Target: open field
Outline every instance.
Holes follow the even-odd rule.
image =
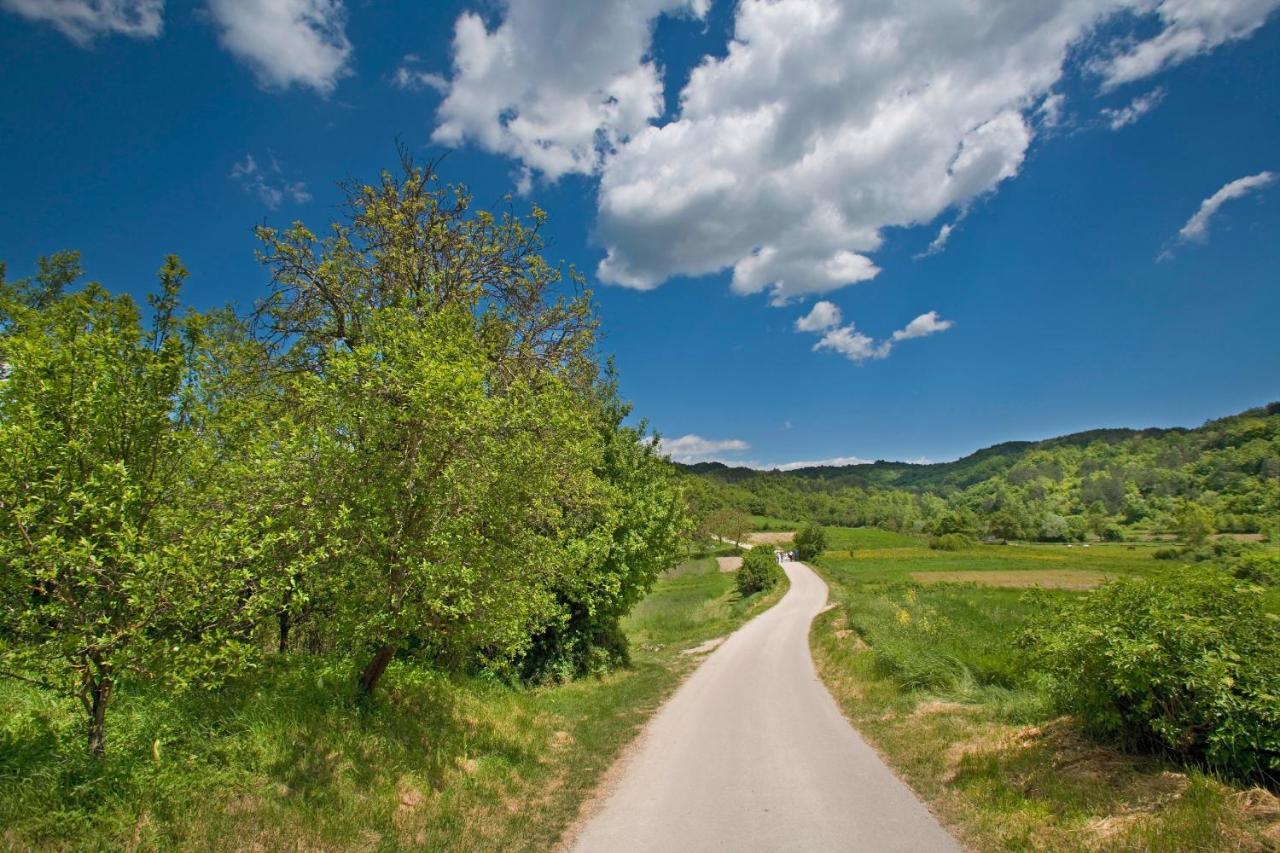
[[[784,593],[741,602],[733,588],[733,577],[715,570],[715,558],[702,558],[665,577],[624,623],[633,651],[633,668],[556,687],[517,689],[492,681],[447,676],[402,664],[392,665],[384,692],[370,709],[355,708],[347,687],[353,675],[345,662],[292,655],[213,694],[124,689],[110,730],[108,755],[96,764],[83,756],[81,718],[70,704],[14,682],[0,682],[0,848],[20,850],[32,848],[305,849],[549,850],[619,751],[700,657],[681,652],[729,632]]]
[[[1280,850],[1280,801],[1270,792],[1226,784],[1205,773],[1151,757],[1130,755],[1083,737],[1070,718],[1059,716],[1019,650],[1019,637],[1034,608],[1017,586],[1051,586],[1043,580],[1158,573],[1169,563],[1154,560],[1149,546],[1106,545],[1087,548],[1046,545],[981,546],[953,552],[908,546],[881,531],[832,528],[827,535],[834,548],[817,562],[838,606],[817,619],[811,639],[820,674],[854,724],[957,833],[976,849],[1111,850]],[[1051,588],[1041,595],[1068,596],[1080,593]]]
[[[1019,588],[1043,588],[1077,590],[1085,590],[1095,588],[1112,576],[1098,572],[1069,569],[1030,569],[1026,570],[986,571],[979,570],[963,571],[932,571],[910,572],[911,579],[923,584],[946,583],[964,583],[990,587]]]

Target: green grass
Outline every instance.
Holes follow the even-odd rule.
[[[1081,570],[1113,575],[1158,573],[1169,564],[1150,557],[1154,548],[1099,545],[1086,549],[1059,545],[986,545],[956,552],[934,551],[921,544],[908,546],[874,531],[844,531],[818,565],[838,606],[816,620],[811,640],[820,674],[855,725],[974,849],[1272,850],[1264,832],[1280,839],[1280,813],[1248,808],[1238,789],[1193,769],[1121,752],[1083,737],[1069,718],[1057,717],[1041,681],[1031,672],[1017,641],[1033,609],[1023,590],[959,583],[919,584],[912,573],[997,571],[1003,574]],[[1071,596],[1077,592],[1049,591],[1047,596]],[[878,540],[889,544],[877,549],[864,543]]]
[[[920,537],[869,527],[856,528],[829,526],[824,528],[826,536],[826,548],[831,551],[845,551],[867,549],[878,549],[900,547],[916,547],[925,541]]]
[[[549,850],[623,746],[698,660],[682,650],[731,631],[782,594],[739,601],[730,575],[708,570],[706,561],[660,582],[624,624],[633,646],[632,668],[562,686],[522,690],[486,679],[450,677],[405,663],[392,664],[373,706],[362,711],[352,703],[350,664],[300,655],[274,659],[264,669],[213,694],[124,687],[109,719],[107,758],[94,762],[83,755],[81,712],[69,703],[13,681],[0,682],[0,848],[223,850],[344,849]]]
[[[790,531],[798,529],[801,526],[801,522],[793,520],[775,517],[758,515],[750,516],[754,531]]]

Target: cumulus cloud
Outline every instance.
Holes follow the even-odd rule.
[[[596,272],[603,281],[639,289],[654,288],[670,278],[732,271],[732,289],[743,294],[766,292],[775,305],[872,279],[881,271],[872,259],[888,227],[926,224],[952,208],[960,211],[1019,172],[1033,137],[1062,121],[1064,98],[1056,91],[1068,53],[1078,49],[1106,87],[1135,80],[1254,31],[1280,0],[1045,0],[1029,4],[999,0],[901,0],[888,4],[846,0],[739,0],[731,40],[723,55],[703,57],[680,93],[678,113],[665,122],[663,82],[650,55],[652,27],[661,14],[703,15],[707,4],[672,0],[575,0],[549,6],[529,0],[507,0],[493,29],[471,12],[456,20],[450,89],[437,117],[434,141],[455,146],[468,141],[519,160],[526,187],[533,172],[552,180],[570,172],[600,176],[596,236],[606,253]],[[1130,28],[1115,38],[1094,38],[1100,24],[1115,21]]]
[[[1244,196],[1272,183],[1276,175],[1268,170],[1260,173],[1231,181],[1203,201],[1198,209],[1177,233],[1181,241],[1204,242],[1208,240],[1208,228],[1212,219],[1225,202]]]
[[[471,140],[486,150],[511,156],[553,180],[570,173],[590,174],[600,167],[603,156],[649,124],[663,109],[663,90],[659,70],[648,56],[654,19],[665,13],[705,16],[708,0],[562,0],[550,5],[538,0],[506,0],[504,20],[492,31],[478,14],[465,11],[454,24],[453,71],[445,100],[439,107],[433,141],[452,146]]]
[[[1196,0],[1139,0],[1123,3],[1138,12],[1154,16],[1159,24],[1156,34],[1147,39],[1121,42],[1105,57],[1095,61],[1092,66],[1103,78],[1103,88],[1108,89],[1144,78],[1216,48],[1228,42],[1245,38],[1257,30],[1280,4],[1280,0],[1215,0],[1211,2]]]
[[[821,339],[811,347],[814,351],[829,350],[840,354],[858,364],[871,360],[887,358],[896,343],[906,340],[925,337],[947,330],[954,325],[952,321],[941,319],[936,311],[930,311],[916,317],[902,329],[893,332],[887,339],[878,342],[870,336],[858,330],[853,323],[841,326],[840,312],[836,306],[823,302],[816,305],[810,313],[796,322],[796,330],[821,333]],[[830,310],[818,311],[821,305],[830,306]]]
[[[739,453],[747,450],[751,447],[747,442],[737,439],[707,439],[695,434],[689,434],[672,439],[662,438],[659,443],[659,451],[675,462],[687,464],[709,461],[724,461],[720,458],[725,454]]]
[[[904,328],[893,333],[892,338],[894,342],[916,338],[925,337],[950,329],[954,322],[940,319],[937,311],[930,311],[916,317]]]
[[[1163,87],[1158,87],[1152,91],[1136,97],[1128,104],[1121,108],[1107,108],[1102,110],[1102,115],[1111,130],[1118,130],[1135,122],[1158,105],[1164,98],[1165,93]]]
[[[823,300],[816,303],[808,314],[796,320],[795,329],[801,332],[818,332],[840,324],[842,317],[840,309],[831,302]]]
[[[97,36],[122,35],[137,38],[156,38],[163,32],[164,0],[0,0],[0,8],[18,14],[31,20],[49,24],[78,45],[87,47]]]
[[[295,85],[311,88],[323,94],[332,92],[340,78],[347,74],[352,48],[345,32],[345,11],[342,0],[209,0],[208,7],[224,48],[250,67],[263,87],[270,89],[285,89]]]
[[[229,176],[240,184],[245,192],[253,194],[270,210],[276,210],[286,199],[300,204],[310,201],[312,196],[303,181],[290,181],[283,177],[283,171],[275,158],[271,156],[269,166],[262,168],[252,154],[246,154],[244,159],[234,164]]]

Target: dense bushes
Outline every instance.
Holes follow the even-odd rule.
[[[826,547],[826,538],[824,529],[820,526],[812,523],[807,523],[795,534],[794,541],[798,560],[811,560],[819,556]]]
[[[976,544],[975,540],[971,537],[961,533],[949,533],[932,537],[929,541],[929,547],[934,550],[953,551],[961,550],[972,547]]]
[[[736,584],[738,592],[744,597],[773,588],[778,581],[781,573],[776,561],[775,551],[773,545],[761,544],[753,547],[744,556],[742,565],[736,574]]]
[[[108,706],[115,690],[144,682],[207,685],[256,665],[268,649],[334,652],[359,670],[358,689],[367,697],[395,657],[412,656],[438,668],[543,678],[570,676],[626,659],[618,622],[673,558],[686,521],[679,488],[643,430],[623,426],[627,411],[594,355],[596,321],[587,294],[542,259],[537,209],[530,220],[471,211],[464,190],[438,185],[432,172],[406,163],[404,173],[351,191],[347,220],[322,241],[300,223],[283,232],[259,228],[272,288],[249,319],[226,313],[176,315],[184,271],[175,257],[165,263],[149,329],[134,301],[93,284],[71,291],[80,271],[74,252],[44,260],[33,280],[0,281],[0,644],[0,671],[80,699],[89,719],[89,750],[101,753]]]
[[[1280,624],[1263,609],[1257,590],[1216,569],[1202,566],[1172,569],[1156,578],[1116,580],[1085,596],[1045,609],[1024,638],[1038,665],[1053,676],[1056,696],[1065,710],[1075,714],[1089,730],[1133,748],[1172,753],[1238,777],[1280,782]]]

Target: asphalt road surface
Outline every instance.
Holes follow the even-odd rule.
[[[853,729],[816,675],[808,645],[809,625],[828,600],[826,584],[807,566],[791,561],[783,565],[792,586],[781,602],[740,629],[712,653],[648,724],[597,812],[586,821],[570,849],[584,853],[623,853],[627,851],[955,851],[961,848]]]

